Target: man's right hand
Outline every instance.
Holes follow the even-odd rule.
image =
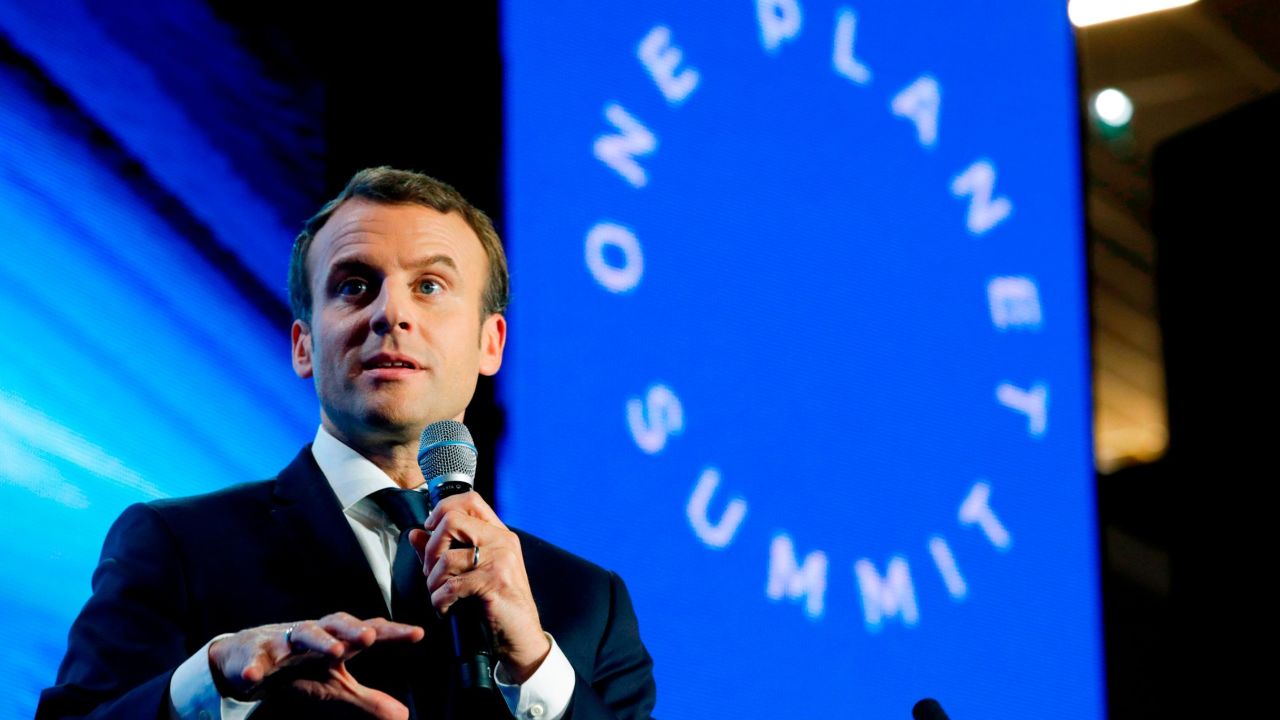
[[[236,700],[261,700],[269,677],[286,670],[279,678],[294,690],[319,699],[351,703],[376,718],[388,720],[403,720],[408,717],[408,709],[392,696],[359,684],[345,667],[345,661],[379,642],[410,643],[422,640],[425,631],[420,627],[393,622],[382,618],[362,620],[340,611],[314,621],[268,625],[249,629],[215,641],[208,647],[210,670],[221,693]],[[292,627],[288,642],[285,633]]]

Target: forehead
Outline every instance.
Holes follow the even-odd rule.
[[[336,210],[318,233],[308,253],[307,262],[313,278],[321,276],[336,263],[355,260],[380,266],[395,266],[409,264],[428,256],[443,255],[451,258],[462,274],[481,277],[487,272],[487,259],[479,238],[458,212],[442,213],[432,208],[414,204],[383,204],[354,198],[345,202]]]

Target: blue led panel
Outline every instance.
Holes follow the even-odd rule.
[[[1101,718],[1103,698],[1096,527],[1092,478],[1086,297],[1073,47],[1064,3],[800,2],[508,3],[503,10],[508,136],[506,231],[514,279],[509,354],[499,379],[510,417],[497,480],[503,517],[620,572],[631,589],[656,668],[662,717],[908,717],[916,699],[935,696],[955,719]]]
[[[268,143],[245,115],[270,128],[278,117],[317,110],[293,104],[287,113],[271,109],[290,95],[262,77],[230,28],[220,24],[200,2],[182,2],[151,8],[87,1],[0,4],[0,288],[0,507],[4,508],[0,559],[0,718],[31,718],[40,689],[53,685],[71,622],[89,595],[91,578],[108,525],[131,503],[207,491],[275,474],[313,434],[317,415],[310,383],[292,377],[287,325],[262,306],[273,301],[283,310],[284,273],[293,236],[280,218],[301,221],[282,157],[305,157],[315,148],[313,139],[270,143],[276,154],[251,164],[252,149]],[[251,189],[256,184],[291,188],[271,203]]]

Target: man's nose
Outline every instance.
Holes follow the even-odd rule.
[[[411,329],[410,319],[407,303],[411,302],[407,289],[397,289],[393,283],[388,282],[383,284],[373,309],[372,324],[372,330],[379,335],[389,334],[394,330],[406,331]]]

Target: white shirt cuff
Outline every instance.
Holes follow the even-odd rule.
[[[258,706],[258,702],[247,702],[221,697],[216,689],[210,668],[208,650],[211,643],[231,634],[223,634],[213,638],[179,666],[172,677],[169,690],[171,720],[244,720]]]
[[[522,684],[509,684],[503,680],[508,677],[500,661],[495,669],[495,679],[510,711],[518,720],[559,720],[566,714],[573,694],[577,675],[568,660],[551,635],[544,632],[551,644],[550,652],[535,672]]]

